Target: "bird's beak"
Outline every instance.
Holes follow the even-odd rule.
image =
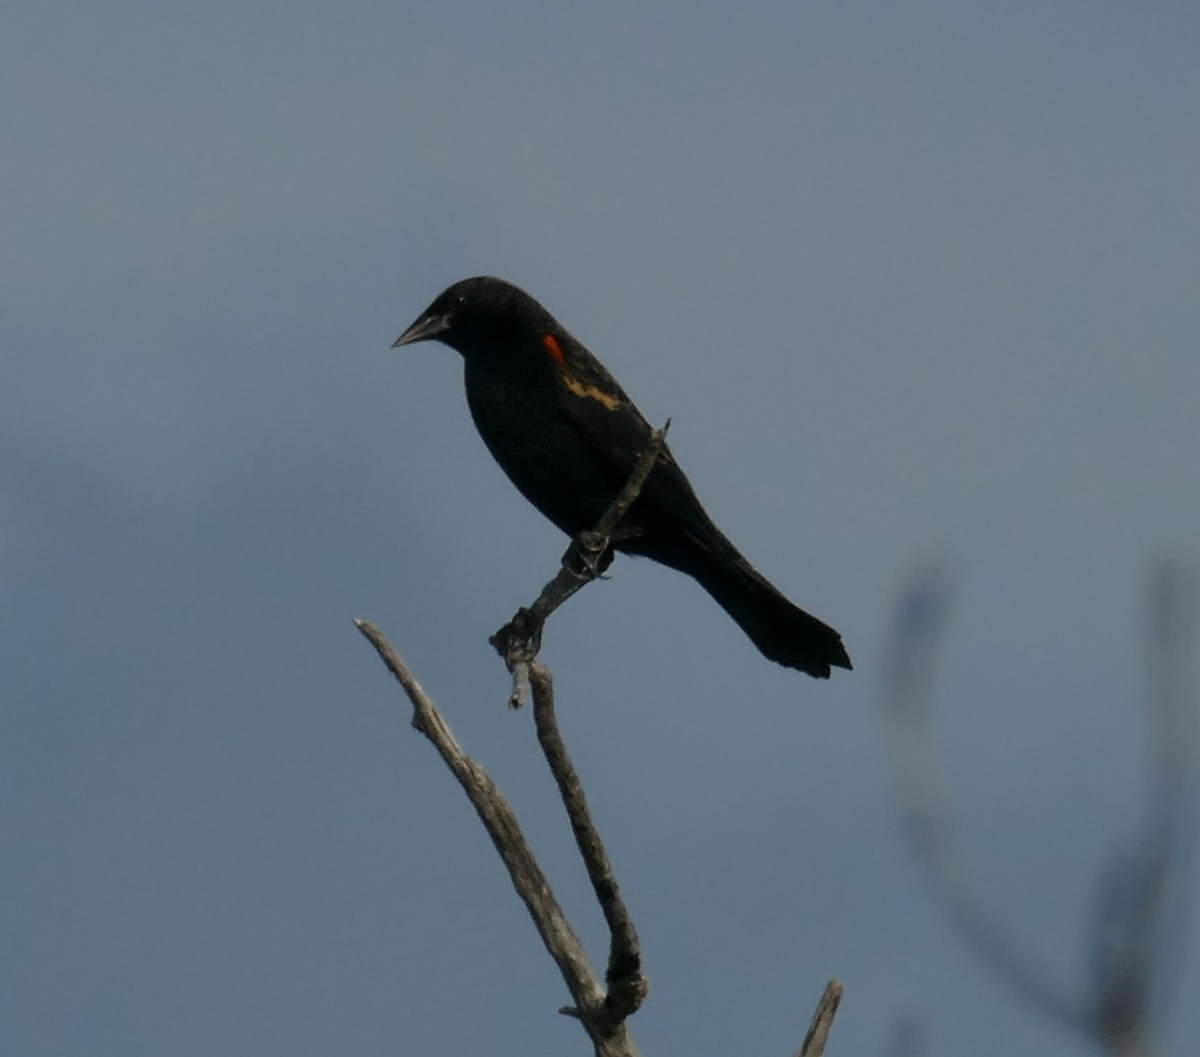
[[[401,335],[393,344],[393,348],[435,338],[450,328],[450,316],[446,314],[427,314],[419,318],[408,328]]]

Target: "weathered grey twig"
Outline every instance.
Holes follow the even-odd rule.
[[[844,992],[844,987],[837,979],[831,979],[827,984],[813,1016],[803,1043],[795,1057],[822,1057],[830,1030]]]
[[[617,527],[639,495],[662,450],[670,423],[669,419],[661,430],[655,431],[626,483],[593,529],[581,533],[573,539],[564,554],[558,572],[545,586],[531,606],[519,609],[512,619],[495,633],[489,641],[504,660],[513,677],[512,689],[508,701],[511,708],[519,708],[524,702],[529,681],[529,664],[538,655],[544,623],[554,611],[583,587],[603,574],[611,557],[611,541]]]
[[[1083,993],[1049,977],[1029,955],[1014,944],[1012,930],[988,906],[966,868],[938,782],[932,732],[932,674],[940,633],[948,611],[947,590],[937,573],[926,572],[914,578],[898,610],[885,689],[897,786],[908,840],[946,915],[978,957],[1029,1005],[1091,1040],[1103,1052],[1114,1055],[1142,1054],[1148,1049],[1154,1001],[1160,1002],[1176,966],[1178,951],[1170,945],[1179,938],[1195,804],[1194,695],[1186,663],[1195,641],[1190,589],[1179,570],[1159,569],[1152,586],[1147,624],[1153,761],[1150,799],[1140,832],[1114,856],[1104,876],[1094,912],[1088,986]]]
[[[372,645],[405,692],[413,707],[413,726],[431,741],[466,793],[509,872],[512,883],[525,904],[548,952],[557,964],[575,1004],[574,1010],[591,1037],[597,1057],[637,1057],[637,1051],[623,1017],[613,1016],[607,1004],[606,989],[600,985],[579,940],[553,894],[550,884],[534,855],[511,808],[483,767],[466,755],[436,707],[380,630],[367,621],[355,620],[356,626]]]
[[[641,949],[636,930],[623,899],[600,835],[591,817],[582,785],[570,759],[557,725],[552,677],[549,669],[536,660],[529,665],[534,717],[538,738],[560,792],[578,848],[610,933],[610,946],[606,977],[607,992],[604,1002],[605,1015],[618,1023],[639,1009],[648,992],[648,982],[641,972]]]

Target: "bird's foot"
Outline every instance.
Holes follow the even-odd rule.
[[[521,607],[512,619],[501,628],[488,641],[502,657],[507,668],[513,676],[513,684],[508,703],[511,708],[520,708],[528,694],[529,666],[539,652],[544,621],[539,619],[528,609]]]
[[[562,565],[582,581],[587,582],[603,577],[613,560],[614,552],[608,537],[603,534],[590,530],[585,530],[574,537],[563,556]]]

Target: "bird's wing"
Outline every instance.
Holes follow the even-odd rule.
[[[561,408],[580,440],[594,450],[608,469],[614,499],[631,474],[639,458],[649,446],[654,430],[609,372],[591,354],[570,355],[577,350],[570,348],[560,371],[563,382]],[[651,477],[643,491],[636,510],[657,523],[670,522],[708,551],[727,542],[709,519],[687,478],[665,444]]]

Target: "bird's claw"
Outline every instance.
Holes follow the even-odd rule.
[[[516,612],[513,618],[495,633],[489,641],[503,659],[507,668],[513,676],[513,687],[509,697],[509,707],[520,708],[527,696],[529,666],[540,651],[543,622],[539,620],[527,609],[523,607]]]
[[[607,536],[592,530],[585,530],[573,538],[563,556],[563,565],[581,580],[588,582],[603,577],[613,559],[613,550]]]
[[[505,661],[506,665],[511,672],[518,663],[527,664],[535,658],[541,646],[542,622],[536,620],[528,609],[523,607],[516,612],[513,618],[495,633],[489,641]]]

